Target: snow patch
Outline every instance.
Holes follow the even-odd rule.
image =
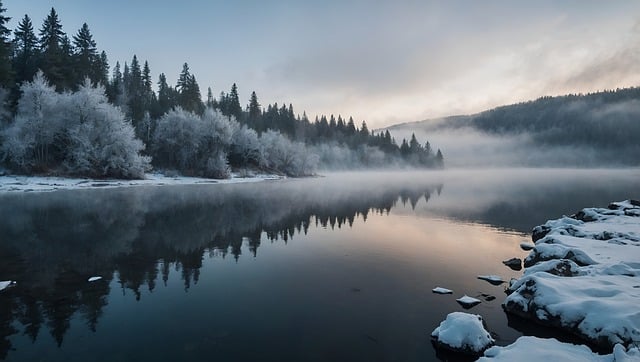
[[[102,279],[102,277],[100,276],[95,276],[88,278],[88,282],[92,282],[97,281]]]
[[[71,178],[57,177],[25,176],[8,175],[0,176],[0,193],[15,192],[47,192],[60,190],[111,188],[142,186],[190,185],[207,184],[228,184],[257,182],[261,181],[282,179],[282,176],[263,174],[256,174],[251,177],[242,177],[242,174],[232,174],[232,177],[228,179],[212,179],[196,177],[188,177],[180,176],[174,177],[168,176],[158,173],[145,174],[145,179],[137,180],[105,179]]]

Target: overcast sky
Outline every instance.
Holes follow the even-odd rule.
[[[12,30],[24,14],[29,14],[37,31],[52,6],[57,10],[65,32],[74,35],[84,22],[88,23],[100,50],[106,50],[111,65],[130,60],[134,53],[142,60],[148,60],[155,80],[162,71],[174,85],[184,62],[188,62],[205,96],[207,87],[211,86],[215,95],[237,83],[243,104],[247,102],[250,92],[255,90],[261,103],[293,103],[296,113],[305,110],[312,120],[317,113],[351,115],[359,122],[365,119],[371,128],[448,115],[473,113],[499,105],[532,99],[540,96],[593,91],[640,84],[640,1],[538,0],[534,1],[320,0],[239,0],[229,1],[195,0],[168,1],[116,0],[3,0]]]

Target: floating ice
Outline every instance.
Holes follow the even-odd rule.
[[[102,277],[100,276],[95,276],[88,278],[88,282],[92,282],[97,281],[102,279]]]

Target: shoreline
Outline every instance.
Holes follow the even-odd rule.
[[[168,176],[161,173],[147,173],[144,179],[136,179],[132,180],[120,179],[107,179],[75,178],[52,176],[34,176],[6,175],[0,176],[0,194],[16,193],[49,192],[64,190],[118,188],[129,187],[152,186],[193,185],[218,184],[228,184],[251,183],[266,181],[287,179],[287,177],[273,174],[254,174],[248,177],[242,177],[240,173],[233,173],[229,179],[212,179],[199,177],[177,176]]]

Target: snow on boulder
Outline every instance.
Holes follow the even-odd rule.
[[[476,355],[480,355],[486,349],[493,345],[495,341],[485,327],[484,319],[478,315],[461,312],[454,312],[447,315],[446,319],[431,333],[432,339],[438,347],[444,348],[455,352]]]
[[[522,269],[522,260],[519,258],[514,258],[516,257],[509,259],[502,262],[504,265],[512,269],[513,270],[518,271]]]
[[[535,246],[534,244],[527,242],[523,242],[521,243],[520,244],[520,248],[525,251],[527,251],[532,250]]]
[[[11,286],[15,285],[15,281],[0,281],[0,291],[1,291]]]
[[[499,285],[504,283],[505,282],[500,276],[494,275],[480,275],[476,278],[489,282],[491,284],[495,285]]]
[[[463,297],[456,299],[457,302],[465,308],[467,309],[472,307],[482,302],[478,299],[465,295]]]
[[[555,339],[546,339],[528,336],[519,337],[513,344],[504,347],[494,346],[488,349],[484,353],[484,357],[480,358],[476,361],[483,362],[513,361],[526,362],[553,361],[574,362],[605,362],[640,361],[640,352],[637,347],[626,349],[620,345],[616,345],[612,354],[604,355],[599,355],[593,352],[586,346],[560,342]]]
[[[537,228],[546,234],[538,239],[535,247],[525,261],[526,270],[520,279],[509,284],[508,291],[509,295],[502,305],[506,312],[530,319],[540,324],[558,328],[566,332],[571,333],[600,348],[611,351],[618,342],[625,346],[636,344],[640,341],[640,258],[640,203],[632,200],[610,204],[608,208],[586,208],[572,216],[550,221]]]
[[[442,294],[452,294],[453,292],[452,290],[441,287],[437,287],[433,289],[432,290],[433,293]]]

